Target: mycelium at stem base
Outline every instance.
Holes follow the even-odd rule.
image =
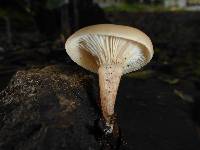
[[[105,121],[107,127],[109,127],[109,129],[105,132],[108,133],[112,133],[114,123],[113,119],[115,102],[118,88],[123,71],[123,69],[122,65],[118,64],[112,64],[108,65],[101,65],[98,70],[99,78],[100,93],[101,103],[102,114]]]

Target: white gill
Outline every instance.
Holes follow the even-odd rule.
[[[80,48],[85,50],[97,58],[97,64],[100,65],[121,64],[123,68],[123,74],[131,72],[139,69],[147,63],[146,61],[146,57],[145,57],[141,47],[140,47],[138,43],[122,38],[118,37],[105,35],[95,34],[90,34],[82,36],[79,40],[79,42]]]

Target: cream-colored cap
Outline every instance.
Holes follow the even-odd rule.
[[[101,65],[117,64],[121,63],[124,69],[123,74],[131,72],[139,69],[150,61],[153,55],[153,47],[152,43],[150,39],[146,34],[139,30],[135,28],[130,27],[121,25],[107,24],[100,24],[98,25],[94,25],[83,28],[79,30],[69,37],[66,42],[65,47],[66,51],[73,61],[84,68],[93,72],[97,73],[100,64]]]

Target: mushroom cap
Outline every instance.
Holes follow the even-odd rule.
[[[66,51],[73,61],[84,68],[90,71],[97,73],[100,65],[107,65],[112,63],[116,64],[121,63],[123,67],[123,74],[131,72],[139,69],[145,65],[150,61],[153,56],[154,50],[153,52],[153,47],[152,43],[150,39],[146,34],[139,30],[135,28],[121,25],[107,24],[100,24],[98,25],[94,25],[83,28],[77,31],[68,38],[65,44]]]

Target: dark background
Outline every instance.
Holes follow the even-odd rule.
[[[155,53],[151,62],[140,71],[123,76],[119,89],[116,106],[116,111],[118,115],[118,120],[121,131],[121,139],[127,143],[124,149],[145,150],[196,150],[200,149],[200,62],[200,54],[199,50],[200,42],[200,2],[189,0],[186,2],[186,6],[179,5],[178,0],[168,5],[165,0],[126,0],[110,1],[72,0],[0,0],[0,91],[4,92],[11,79],[16,72],[22,70],[28,70],[34,68],[41,68],[53,65],[70,66],[64,71],[72,71],[70,67],[77,67],[75,63],[71,61],[64,48],[64,44],[68,36],[80,28],[90,25],[104,23],[109,23],[126,25],[138,28],[145,32],[151,39],[153,43]],[[6,121],[4,115],[12,112],[5,112],[6,107],[2,104],[0,107],[0,115],[2,123],[0,126],[0,147],[6,150],[15,149],[31,149],[31,147],[21,146],[10,146],[15,144],[22,139],[6,133],[15,132],[15,126],[11,127],[5,131]],[[49,149],[50,139],[45,142],[40,142],[41,146],[34,149]],[[97,76],[78,67],[77,70],[96,77]],[[78,132],[71,135],[79,136]],[[5,141],[5,137],[12,139]],[[53,149],[60,149],[56,145]]]

